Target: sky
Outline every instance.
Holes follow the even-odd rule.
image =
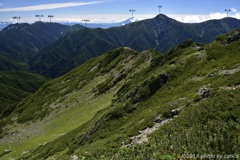
[[[220,19],[228,16],[240,19],[240,0],[38,0],[31,1],[29,0],[0,0],[0,22],[13,22],[17,21],[11,17],[20,17],[19,22],[23,22],[32,23],[39,20],[35,15],[43,15],[40,21],[50,21],[49,15],[53,15],[52,21],[59,22],[82,22],[82,20],[86,19],[90,20],[90,23],[99,23],[120,22],[129,18],[133,15],[129,10],[134,10],[133,16],[140,20],[152,18],[161,13],[182,22],[189,23],[197,23],[212,19]],[[225,9],[232,11],[225,12]],[[160,11],[158,6],[162,6]]]

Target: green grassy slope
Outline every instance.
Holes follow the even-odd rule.
[[[240,41],[230,40],[233,35],[240,35],[238,30],[228,35],[221,35],[213,42],[207,45],[197,44],[189,40],[170,50],[166,55],[162,55],[152,50],[137,52],[127,48],[116,49],[100,57],[91,60],[63,76],[48,82],[42,88],[19,104],[13,114],[0,123],[13,124],[3,127],[0,151],[1,159],[15,158],[20,159],[69,159],[74,156],[84,159],[169,159],[184,158],[183,154],[239,155],[240,120],[239,110],[240,82],[239,78],[240,72]],[[148,142],[141,144],[136,144],[129,138],[138,134],[146,128],[154,126],[165,120],[172,120],[148,136]],[[172,110],[180,111],[175,117]]]
[[[62,77],[48,82],[34,94],[30,96],[20,103],[18,105],[11,116],[0,122],[14,124],[3,129],[1,134],[3,138],[1,140],[2,147],[0,149],[3,154],[7,148],[13,151],[5,156],[7,157],[18,157],[23,153],[28,152],[45,143],[47,143],[56,139],[91,120],[94,117],[99,114],[99,118],[102,114],[104,109],[108,108],[119,86],[114,86],[124,78],[127,74],[124,68],[128,69],[132,69],[133,66],[127,63],[132,63],[142,58],[141,55],[146,56],[148,55],[139,54],[139,56],[135,57],[139,53],[127,48],[123,48],[112,51],[101,57],[89,61]],[[143,67],[142,63],[139,63],[140,66],[136,65],[139,69]],[[105,83],[105,80],[114,84]],[[109,72],[113,67],[113,71]]]

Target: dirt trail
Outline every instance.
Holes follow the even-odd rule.
[[[173,118],[169,118],[169,119],[162,120],[160,123],[156,122],[154,124],[150,129],[149,127],[143,130],[140,130],[139,133],[141,134],[132,137],[130,138],[131,142],[130,144],[124,146],[130,147],[128,146],[132,146],[136,144],[141,144],[145,142],[148,142],[148,138],[147,135],[152,133],[165,124],[171,122],[169,121],[173,120]]]

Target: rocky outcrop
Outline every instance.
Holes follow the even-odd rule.
[[[232,34],[231,34],[227,36],[225,36],[227,37],[221,40],[220,39],[220,43],[223,45],[226,45],[239,40],[240,38],[240,29],[235,30]]]
[[[127,94],[126,98],[129,99],[130,99],[131,103],[136,104],[142,101],[147,99],[147,98],[151,96],[159,90],[167,81],[169,77],[169,75],[167,74],[162,74],[156,77],[153,77],[148,80],[144,81],[141,85],[137,86],[128,94]]]
[[[234,42],[234,41],[238,41],[240,38],[240,30],[235,30],[237,31],[227,37],[227,42],[228,44]]]

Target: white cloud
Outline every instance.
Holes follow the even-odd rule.
[[[103,1],[93,1],[91,2],[75,2],[61,3],[45,4],[30,6],[21,7],[11,8],[0,8],[0,12],[4,12],[21,11],[29,11],[46,10],[62,8],[73,7],[79,6],[90,5],[94,4],[103,3]]]
[[[240,19],[240,13],[236,13],[234,17],[238,19]]]
[[[74,22],[81,23],[82,21],[82,19],[88,19],[91,21],[88,23],[105,23],[120,22],[124,21],[129,18],[130,18],[129,14],[89,14],[87,15],[71,15],[71,17],[64,15],[59,15],[54,17],[53,21],[58,22]],[[203,22],[208,20],[217,19],[221,19],[227,17],[227,15],[226,13],[222,13],[216,12],[217,13],[212,13],[204,15],[176,15],[168,14],[167,16],[178,21],[185,23],[198,23]],[[135,17],[139,20],[141,20],[153,18],[158,15],[150,14],[135,14]],[[230,16],[234,18],[240,19],[240,12],[235,14],[233,15]],[[28,19],[28,22],[31,23],[37,20],[34,18],[30,19]],[[49,21],[49,19],[45,19],[45,21]]]
[[[221,19],[227,16],[227,14],[225,13],[216,12],[214,13],[210,13],[209,17],[210,15],[210,19]]]
[[[231,11],[235,13],[237,12],[237,9],[233,8],[231,8]]]
[[[0,6],[2,6],[4,5],[0,3]]]
[[[128,14],[90,14],[86,15],[71,15],[71,19],[69,16],[61,15],[55,17],[54,20],[58,22],[82,22],[82,19],[89,19],[90,21],[90,23],[107,23],[120,22],[124,21],[129,18],[130,18],[130,15]],[[147,15],[136,14],[135,16],[138,20],[142,20],[152,18],[156,16],[157,15],[145,14]]]
[[[215,13],[212,13],[204,15],[166,15],[178,21],[186,23],[198,23],[203,22],[209,20],[217,19],[221,19],[227,17],[227,13],[213,12]],[[236,12],[236,13],[230,15],[229,17],[240,19],[240,12]]]
[[[211,19],[209,15],[167,15],[170,17],[178,21],[185,23],[198,23]]]
[[[168,16],[178,21],[186,23],[198,23],[204,21],[205,21],[209,18],[207,18],[203,15],[170,15]]]

